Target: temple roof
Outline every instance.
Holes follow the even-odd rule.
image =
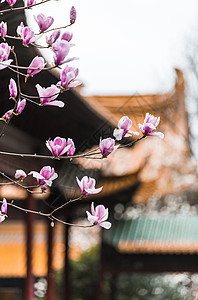
[[[133,195],[133,201],[137,203],[144,202],[154,195],[158,197],[177,192],[187,191],[195,186],[197,181],[196,164],[192,156],[189,139],[189,132],[188,117],[185,105],[185,85],[183,75],[180,70],[176,70],[177,76],[174,89],[168,93],[155,95],[111,96],[94,96],[86,97],[86,101],[96,110],[117,127],[117,122],[123,115],[127,115],[133,122],[133,130],[139,131],[138,127],[138,123],[142,124],[146,113],[148,112],[161,118],[159,126],[156,130],[163,132],[165,136],[164,140],[154,137],[148,137],[137,143],[132,147],[119,149],[110,154],[107,159],[100,160],[82,159],[75,160],[75,163],[80,165],[83,169],[96,169],[100,171],[100,182],[104,187],[103,191],[97,197],[103,197],[109,194],[113,194],[132,186],[138,185],[138,187]],[[112,133],[107,132],[110,136]]]
[[[121,220],[114,222],[112,228],[104,233],[103,237],[105,242],[110,245],[115,247],[119,252],[126,253],[171,253],[169,254],[178,253],[198,253],[198,233],[197,229],[198,225],[198,215],[182,215],[176,214],[178,215],[155,216],[157,217],[142,216],[136,219],[125,220]]]

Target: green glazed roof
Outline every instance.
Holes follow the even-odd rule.
[[[110,230],[105,230],[104,235],[104,242],[109,244],[115,247],[122,252],[161,252],[198,252],[198,215],[170,215],[168,216],[160,216],[153,218],[147,216],[143,216],[136,219],[126,220],[114,221]]]

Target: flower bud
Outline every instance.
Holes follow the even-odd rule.
[[[70,24],[74,24],[76,20],[76,10],[74,6],[72,6],[70,12]]]
[[[23,100],[19,100],[15,113],[18,115],[21,114],[24,109],[26,105],[26,101],[24,98]]]
[[[62,38],[61,36],[61,40],[65,40],[69,42],[70,42],[73,36],[73,34],[67,31],[68,32],[63,33]]]
[[[10,97],[12,98],[16,98],[17,96],[17,86],[15,81],[13,81],[15,80],[11,78],[10,81],[9,87]]]
[[[0,35],[3,39],[7,34],[7,23],[2,21],[0,24]]]

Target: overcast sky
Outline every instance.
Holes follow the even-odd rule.
[[[70,6],[74,5],[77,11],[77,17],[76,24],[68,29],[75,34],[72,41],[76,45],[71,49],[70,56],[79,56],[79,60],[69,64],[80,68],[79,77],[85,85],[84,94],[120,94],[149,93],[165,92],[170,89],[174,84],[174,67],[182,67],[185,54],[187,48],[192,39],[198,39],[198,0],[138,0],[102,0],[98,1],[88,0],[62,0],[58,1],[52,1],[50,5],[39,6],[33,10],[35,15],[41,12],[47,15],[53,15],[56,20],[55,25],[63,25],[68,23]],[[35,29],[38,28],[33,19],[30,24],[35,24]]]

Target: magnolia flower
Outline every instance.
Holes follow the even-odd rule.
[[[46,37],[46,41],[49,46],[50,46],[54,43],[55,43],[58,38],[59,38],[61,31],[59,30],[54,31],[49,37]]]
[[[6,0],[9,5],[12,6],[16,3],[16,0]]]
[[[78,68],[76,69],[72,68],[67,65],[63,70],[61,74],[61,81],[58,82],[57,85],[64,89],[66,89],[70,88],[75,87],[81,84],[82,83],[78,80],[76,80],[76,78],[79,72]]]
[[[58,157],[64,154],[69,150],[71,146],[70,143],[67,147],[66,139],[64,138],[57,137],[53,140],[55,141],[50,140],[46,141],[46,145],[47,147],[53,155],[54,157]]]
[[[10,46],[6,43],[1,43],[0,46],[0,70],[4,69],[8,66],[10,65],[13,60],[12,59],[8,59],[8,58],[10,54]]]
[[[118,128],[114,129],[113,135],[118,141],[122,139],[123,137],[127,137],[131,136],[131,134],[135,135],[139,135],[139,133],[137,132],[135,132],[128,129],[132,126],[132,122],[127,116],[123,116],[119,121],[118,124]]]
[[[12,109],[8,111],[1,117],[3,118],[0,118],[0,120],[8,121],[7,120],[9,119],[13,112],[13,109]]]
[[[7,211],[7,202],[5,198],[4,197],[3,202],[1,206],[0,217],[0,223],[2,223],[5,219]]]
[[[31,171],[28,175],[32,175],[37,181],[39,185],[44,187],[45,190],[47,185],[51,187],[52,183],[52,181],[56,179],[58,176],[57,172],[56,174],[53,167],[52,169],[50,166],[46,166],[41,169],[40,173],[39,173],[35,171]]]
[[[23,22],[21,22],[20,25],[19,24],[16,31],[18,36],[21,36],[22,32],[22,31],[25,26]]]
[[[20,115],[24,109],[26,105],[26,101],[24,98],[23,100],[19,100],[18,105],[17,103],[17,107],[15,111],[16,112],[12,111],[14,110],[12,109],[5,113],[1,119],[4,119],[2,120],[7,121],[13,113],[15,115]]]
[[[107,157],[112,151],[116,150],[119,146],[120,145],[115,146],[115,140],[111,138],[107,138],[102,140],[101,138],[99,146],[101,153],[104,156],[102,157]]]
[[[0,24],[0,35],[3,39],[7,34],[7,23],[2,21]]]
[[[107,220],[108,216],[108,208],[106,208],[102,205],[98,205],[94,210],[94,204],[92,201],[91,208],[91,213],[87,211],[86,210],[88,220],[91,224],[96,225],[97,225],[106,229],[110,229],[111,227],[111,223],[107,221],[108,222],[104,222]]]
[[[10,81],[9,87],[10,97],[12,98],[16,98],[17,96],[17,86],[15,80],[11,78]]]
[[[65,58],[68,54],[70,49],[70,44],[65,40],[59,40],[61,41],[56,41],[52,46],[52,50],[54,53],[54,62],[56,65],[60,65],[68,61],[66,60],[65,62]]]
[[[157,136],[161,138],[162,139],[164,138],[164,134],[160,132],[153,132],[157,127],[160,121],[160,117],[155,117],[152,115],[148,113],[146,113],[146,114],[143,125],[142,124],[138,124],[138,126],[140,130],[143,134],[143,135],[152,136]]]
[[[36,37],[34,36],[34,32],[30,27],[26,26],[24,27],[22,27],[18,30],[22,32],[20,34],[23,44],[26,45],[27,45],[34,42],[39,38],[41,37]]]
[[[18,115],[21,114],[24,109],[26,105],[26,101],[24,98],[23,100],[19,100],[19,103],[18,101],[17,107],[15,113],[16,114]]]
[[[4,197],[3,202],[1,206],[1,212],[2,214],[6,214],[7,212],[7,202],[5,198]]]
[[[73,156],[75,152],[76,149],[73,141],[71,138],[68,138],[67,142],[67,146],[70,146],[69,150],[67,152],[68,157],[69,156]]]
[[[64,107],[64,102],[56,100],[57,101],[52,101],[57,98],[60,92],[60,89],[55,85],[51,85],[51,86],[47,88],[42,88],[38,83],[36,86],[38,93],[40,97],[41,106],[42,105],[47,106],[45,105],[52,106]]]
[[[62,40],[66,40],[66,41],[70,42],[73,36],[73,34],[67,31],[68,32],[63,33],[61,39]]]
[[[23,179],[27,177],[27,175],[23,170],[19,169],[17,171],[16,169],[15,176],[14,175],[15,179],[19,179],[17,178]]]
[[[88,196],[86,195],[96,194],[100,192],[102,190],[103,186],[99,188],[96,189],[95,187],[95,183],[96,183],[95,179],[87,176],[85,176],[80,180],[82,181],[80,181],[77,176],[76,178],[77,182],[80,188],[83,195]]]
[[[36,1],[34,0],[27,0],[27,6],[32,6],[30,5],[36,4]]]
[[[74,24],[76,20],[76,10],[74,6],[72,6],[70,12],[70,24]]]
[[[44,14],[40,14],[36,16],[34,16],[34,18],[38,24],[39,27],[41,32],[43,32],[49,28],[53,23],[54,21],[53,17],[49,16],[50,17],[46,17]]]
[[[36,58],[35,56],[29,66],[29,70],[28,68],[26,77],[30,76],[32,77],[41,71],[44,67],[45,66],[44,59],[41,57],[36,56]]]

